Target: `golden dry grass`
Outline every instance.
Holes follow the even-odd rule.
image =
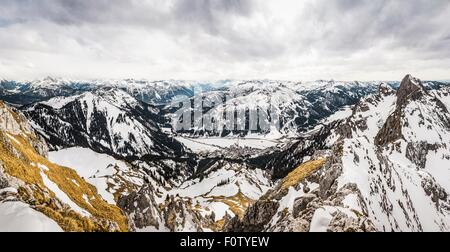
[[[218,196],[216,196],[208,197],[212,200],[210,201],[221,202],[229,206],[230,210],[237,216],[242,219],[244,215],[246,210],[249,206],[255,202],[255,200],[251,199],[246,196],[240,191],[235,195],[230,197]]]
[[[213,231],[215,232],[219,232],[224,229],[223,228],[225,224],[225,220],[223,219],[213,222],[210,226],[207,227],[209,228]]]
[[[304,179],[322,167],[325,163],[326,159],[318,159],[320,160],[315,160],[306,162],[302,164],[295,169],[291,172],[282,180],[281,187],[283,189],[287,189],[292,186],[295,186]]]
[[[89,184],[80,177],[74,170],[51,163],[45,158],[37,153],[30,143],[32,136],[24,135],[17,135],[13,137],[20,143],[13,141],[5,141],[9,137],[0,131],[0,158],[6,173],[21,180],[37,189],[31,194],[26,190],[20,190],[20,194],[26,202],[26,200],[35,199],[30,203],[37,209],[56,221],[66,231],[110,231],[108,221],[112,221],[118,224],[119,231],[127,231],[128,227],[126,218],[120,209],[116,206],[110,205],[99,196],[95,187]],[[67,194],[70,199],[78,205],[92,214],[93,218],[84,217],[69,209],[60,209],[51,198],[45,196],[44,189],[46,189],[41,176],[40,172],[44,172],[50,180],[57,184],[60,189]],[[48,167],[48,171],[42,171],[36,166],[31,165],[32,163],[36,164],[40,164]],[[87,196],[89,203],[84,199],[83,195]],[[52,197],[56,196],[51,192]]]
[[[139,187],[134,184],[129,182],[129,181],[119,174],[117,170],[116,171],[117,167],[116,165],[114,168],[115,171],[114,176],[112,176],[113,183],[108,182],[107,185],[107,190],[110,191],[114,191],[113,195],[116,202],[119,200],[120,196],[124,195],[125,194],[129,194],[132,192],[139,190]],[[127,175],[129,174],[124,174]]]

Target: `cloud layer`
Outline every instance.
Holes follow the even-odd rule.
[[[450,2],[446,0],[308,0],[303,1],[293,0],[150,0],[146,1],[130,0],[44,0],[40,1],[24,0],[0,0],[0,77],[19,79],[37,78],[49,75],[77,78],[128,78],[213,80],[229,78],[236,79],[278,79],[301,80],[323,79],[364,80],[398,80],[408,72],[425,79],[450,79],[450,27],[448,20],[450,13]]]

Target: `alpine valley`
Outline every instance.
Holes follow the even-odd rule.
[[[72,80],[50,77],[40,80],[22,82],[10,80],[0,80],[0,231],[93,231],[180,232],[184,231],[213,232],[299,232],[450,231],[450,82],[422,81],[408,74],[403,80],[386,82],[330,81],[299,82],[266,80],[205,82],[187,81],[109,80]],[[265,121],[271,119],[271,111],[276,111],[281,127],[250,129],[248,121],[241,129],[228,130],[219,127],[209,130],[201,126],[177,132],[172,119],[179,110],[182,103],[194,104],[198,98],[208,105],[203,111],[215,118],[218,125],[226,124],[220,117],[229,110],[248,116],[249,111],[258,111]],[[215,107],[217,100],[228,96],[233,98]]]

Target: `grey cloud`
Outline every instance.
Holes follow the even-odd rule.
[[[197,25],[200,29],[214,35],[220,35],[222,23],[228,19],[237,16],[247,16],[251,11],[251,5],[249,1],[243,0],[216,1],[212,0],[181,0],[179,1],[175,1],[172,17],[177,23],[193,25]]]
[[[125,0],[43,0],[39,1],[29,0],[1,0],[0,3],[2,7],[0,11],[3,17],[9,17],[11,21],[21,18],[31,22],[38,20],[45,20],[63,25],[73,25],[85,23],[100,23],[105,22],[113,24],[118,24],[122,23],[129,24],[155,25],[155,16],[160,22],[177,20],[181,22],[191,22],[203,25],[207,25],[226,15],[245,15],[250,12],[251,8],[250,1],[244,0],[229,0],[225,1],[205,0],[185,0],[147,1]],[[168,3],[172,3],[167,13],[159,11],[155,7],[161,6]]]
[[[244,31],[236,31],[229,27],[229,20],[238,17],[246,17],[252,13],[253,2],[248,0],[229,0],[225,1],[209,0],[178,0],[168,1],[164,0],[147,2],[143,1],[103,0],[44,0],[40,1],[26,0],[0,0],[1,9],[0,15],[6,18],[0,22],[0,27],[22,23],[27,23],[34,27],[36,22],[49,22],[56,25],[69,26],[90,25],[94,27],[108,26],[117,27],[141,28],[150,32],[157,30],[162,31],[177,40],[177,36],[187,36],[191,42],[195,43],[204,32],[226,42],[221,44],[229,54],[240,51],[242,55],[259,55],[265,52],[271,51],[270,48],[257,49],[267,42],[262,41],[244,51],[236,48],[240,45],[251,44],[256,41],[249,41],[258,37],[248,38]],[[157,9],[161,5],[169,3],[169,9]],[[200,51],[209,52],[208,47]],[[85,38],[78,38],[79,41],[85,41]]]
[[[279,13],[265,6],[271,1],[253,0],[155,0],[150,1],[124,0],[43,0],[39,1],[27,0],[0,0],[0,38],[8,38],[7,33],[20,27],[23,31],[12,37],[11,41],[0,42],[4,48],[20,50],[25,53],[23,48],[32,47],[36,40],[40,41],[39,48],[55,48],[53,52],[64,53],[64,43],[71,40],[76,41],[80,47],[89,50],[98,50],[101,55],[114,55],[110,48],[119,49],[130,32],[142,33],[142,37],[164,38],[186,54],[187,62],[176,63],[188,65],[195,61],[210,62],[224,72],[235,64],[248,64],[248,68],[265,64],[277,70],[285,66],[286,62],[307,61],[309,53],[313,52],[336,65],[343,61],[348,62],[352,55],[361,54],[370,55],[365,51],[376,50],[380,54],[392,54],[406,51],[409,58],[415,58],[419,60],[442,59],[446,65],[448,60],[442,58],[450,55],[448,15],[450,17],[450,2],[446,0],[337,0],[295,1],[281,0],[276,2],[294,11],[287,14],[293,21],[283,20],[284,13]],[[31,32],[33,39],[21,41],[20,36],[28,36]],[[13,53],[0,50],[0,54],[7,54],[9,58],[14,58]],[[142,55],[151,54],[152,47]],[[58,49],[58,43],[62,44],[62,49]],[[321,64],[315,59],[314,63]],[[47,47],[41,45],[47,43]]]
[[[436,18],[448,13],[449,2],[444,0],[433,1],[415,0],[400,0],[392,1],[382,0],[378,1],[360,0],[338,0],[334,1],[316,1],[309,6],[303,16],[299,17],[301,21],[315,25],[312,29],[317,29],[321,32],[315,37],[306,37],[305,40],[309,43],[316,43],[320,45],[322,49],[334,51],[338,53],[346,53],[349,51],[362,50],[372,47],[384,39],[391,39],[395,46],[412,47],[416,46],[425,38],[439,32],[443,29],[447,29],[447,25],[443,22],[438,26],[432,23]]]

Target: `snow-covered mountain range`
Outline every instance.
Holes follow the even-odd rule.
[[[115,88],[123,90],[143,101],[147,103],[155,104],[166,103],[175,96],[187,96],[189,97],[193,95],[193,85],[203,86],[206,90],[209,86],[201,83],[184,81],[154,81],[129,79],[121,80],[74,80],[51,77],[37,80],[20,82],[3,80],[0,81],[0,99],[13,103],[24,105],[47,100],[54,97],[63,96],[70,96],[80,94],[87,91],[93,91],[102,88]]]
[[[217,126],[212,129],[205,129],[202,124],[194,121],[192,128],[179,132],[192,136],[215,136],[226,137],[255,135],[265,135],[275,138],[297,135],[301,132],[316,124],[321,120],[333,114],[345,106],[354,104],[361,98],[375,91],[379,82],[345,82],[323,81],[310,82],[268,81],[244,81],[230,84],[227,88],[196,94],[192,99],[193,104],[199,100],[203,103],[208,116],[214,120]],[[250,129],[249,114],[253,112],[260,113],[260,120],[270,123],[272,113],[279,115],[279,121],[276,128],[272,127],[265,129],[258,128]],[[244,115],[245,126],[236,127],[232,130],[224,127],[228,119],[222,115],[230,112],[239,115]],[[223,103],[220,107],[216,105],[218,101]],[[165,114],[173,110],[172,105]],[[193,120],[205,120],[202,118],[197,118]]]
[[[163,81],[156,82],[129,80],[119,81],[71,81],[53,78],[29,82],[0,81],[0,97],[9,103],[0,103],[0,132],[2,153],[0,157],[0,223],[9,230],[31,228],[14,221],[16,212],[23,212],[31,222],[42,223],[43,231],[61,230],[68,231],[354,231],[450,231],[450,213],[450,147],[450,88],[445,82],[423,82],[409,75],[400,82],[344,82],[230,81],[206,84],[197,82]],[[281,122],[281,128],[269,131],[225,130],[207,131],[200,128],[177,132],[170,128],[174,112],[173,101],[188,101],[198,99],[208,102],[231,96],[223,105],[206,107],[204,111],[219,119],[227,109],[245,114],[250,108],[266,112],[275,107]]]

